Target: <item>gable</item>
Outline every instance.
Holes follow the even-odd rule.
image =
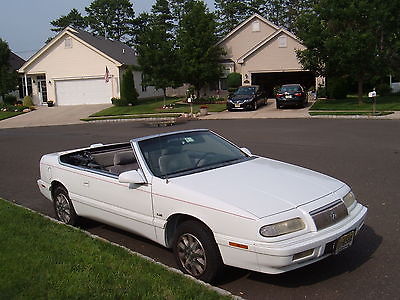
[[[261,46],[253,51],[250,51],[247,56],[242,57],[240,62],[245,66],[247,70],[260,70],[260,66],[264,71],[281,71],[302,70],[302,66],[298,61],[296,54],[296,50],[302,50],[306,48],[294,37],[283,30],[281,30]]]
[[[105,66],[116,65],[116,62],[95,50],[74,36],[67,33],[63,35],[55,41],[27,65],[25,67],[25,72],[30,74],[41,73],[51,74],[53,78],[84,76],[92,76],[104,74]]]
[[[220,46],[224,48],[227,53],[225,57],[231,59],[235,61],[251,49],[261,42],[267,37],[271,35],[279,29],[276,26],[260,16],[254,15],[245,21],[237,27],[222,40],[219,43]]]

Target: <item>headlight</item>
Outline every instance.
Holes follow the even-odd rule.
[[[353,205],[356,201],[356,199],[354,193],[350,191],[350,192],[346,194],[343,198],[343,201],[345,205],[347,208],[348,209],[353,206]]]
[[[305,225],[301,218],[296,218],[274,224],[266,225],[260,228],[260,234],[265,237],[274,237],[290,233],[297,231],[299,231],[305,228]]]

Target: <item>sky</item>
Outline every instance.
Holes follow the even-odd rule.
[[[67,15],[72,8],[76,8],[84,15],[84,8],[90,5],[93,0],[0,0],[0,38],[6,41],[13,52],[23,58],[27,59],[39,50],[43,46],[45,41],[55,34],[49,29],[51,28],[50,21],[58,18],[63,15]],[[155,1],[153,0],[130,0],[133,4],[136,15],[144,11],[150,11],[151,7]],[[214,0],[204,0],[211,9],[213,9]]]

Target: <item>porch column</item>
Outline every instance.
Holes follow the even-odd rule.
[[[24,77],[25,87],[25,96],[29,95],[28,94],[28,88],[27,81],[27,77],[26,73],[24,73]]]

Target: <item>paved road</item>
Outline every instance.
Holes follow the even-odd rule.
[[[268,275],[227,267],[225,278],[219,286],[248,299],[274,299],[278,298],[303,299],[355,299],[398,299],[400,294],[400,260],[399,256],[400,246],[400,191],[399,187],[400,171],[400,121],[294,119],[278,120],[259,119],[255,120],[242,120],[198,121],[167,128],[149,128],[133,122],[110,124],[92,124],[0,130],[0,196],[54,217],[51,205],[39,194],[35,181],[39,177],[38,166],[41,154],[83,146],[98,142],[108,143],[127,140],[133,137],[165,131],[192,128],[210,128],[239,144],[248,147],[254,153],[304,166],[339,178],[351,185],[359,200],[370,208],[364,229],[357,238],[354,246],[342,254],[301,269],[281,275]],[[88,221],[82,226],[90,231],[156,259],[168,265],[175,266],[171,252],[137,236],[97,223]]]

